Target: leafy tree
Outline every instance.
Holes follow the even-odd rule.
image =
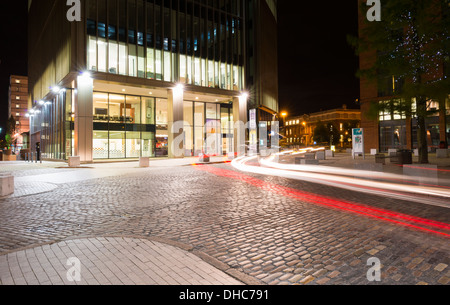
[[[314,128],[313,138],[316,143],[325,143],[335,145],[339,142],[340,138],[339,129],[333,124],[330,123],[326,124],[322,122],[318,122],[318,123],[315,129]]]
[[[371,105],[372,116],[377,114],[386,107],[393,108],[397,111],[403,113],[408,117],[412,117],[414,109],[417,120],[419,159],[419,163],[428,163],[427,137],[425,121],[427,114],[427,102],[431,99],[439,102],[441,107],[445,107],[445,100],[449,93],[450,79],[442,73],[442,68],[449,65],[450,35],[450,5],[449,0],[386,0],[382,2],[381,22],[368,22],[365,17],[364,25],[361,29],[359,38],[349,37],[349,41],[355,48],[358,55],[364,52],[376,52],[376,58],[371,66],[358,72],[358,76],[377,83],[379,92],[384,90],[402,101],[382,105],[378,104]],[[363,17],[366,13],[367,7],[364,0],[360,8]]]
[[[16,120],[12,115],[7,121],[6,131],[5,140],[5,145],[9,150],[11,147],[16,130]]]

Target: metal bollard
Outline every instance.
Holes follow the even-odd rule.
[[[33,162],[33,152],[30,153],[30,157],[29,161],[32,162]]]

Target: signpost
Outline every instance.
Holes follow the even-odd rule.
[[[352,146],[353,144],[352,154],[353,160],[357,154],[362,154],[363,158],[364,159],[365,159],[364,142],[364,130],[361,128],[354,128],[356,129],[352,129]]]

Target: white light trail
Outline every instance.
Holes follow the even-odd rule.
[[[355,176],[359,176],[366,171],[354,170],[348,170],[340,168],[301,165],[281,164],[273,162],[273,157],[266,159],[260,159],[261,164],[269,167],[263,167],[246,165],[247,162],[258,157],[254,156],[252,157],[241,157],[232,161],[233,167],[239,170],[258,174],[275,176],[311,182],[349,190],[385,196],[402,200],[418,202],[425,204],[450,208],[449,197],[450,199],[450,190],[441,188],[425,186],[397,184],[393,183],[374,181],[352,177],[341,176],[344,174]],[[398,179],[399,175],[374,172],[369,172],[371,177],[384,178],[395,176]],[[440,198],[426,197],[422,195],[435,196]],[[413,194],[420,194],[420,197]]]

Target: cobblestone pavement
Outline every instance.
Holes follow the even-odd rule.
[[[161,167],[145,169],[122,175],[60,184],[50,192],[23,197],[0,199],[0,254],[10,251],[84,237],[131,236],[146,238],[161,238],[192,246],[192,250],[204,253],[231,268],[266,284],[371,284],[367,279],[369,258],[376,257],[381,263],[381,284],[448,284],[450,280],[450,255],[449,238],[384,221],[357,215],[294,198],[270,189],[279,186],[364,204],[450,224],[448,209],[353,192],[322,185],[276,177],[239,173],[228,164],[221,165]],[[214,174],[214,170],[233,171],[243,179]],[[260,180],[264,187],[249,183],[250,178]]]

